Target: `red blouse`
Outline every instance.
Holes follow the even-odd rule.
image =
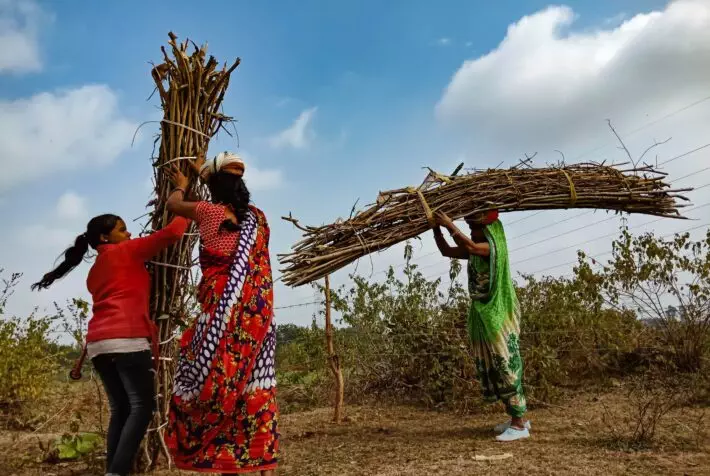
[[[226,217],[225,213],[226,206],[203,201],[197,203],[195,211],[196,215],[196,221],[199,227],[199,233],[203,245],[213,251],[231,256],[235,251],[237,247],[240,234],[236,231],[219,230],[220,225],[225,221]]]

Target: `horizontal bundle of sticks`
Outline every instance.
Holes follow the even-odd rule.
[[[455,220],[474,213],[497,209],[501,212],[553,209],[590,208],[677,218],[681,218],[679,200],[688,200],[680,194],[690,189],[673,190],[664,182],[665,174],[647,165],[623,169],[625,164],[614,166],[584,163],[557,167],[537,168],[519,167],[481,171],[459,176],[447,176],[431,171],[422,185],[418,188],[408,187],[380,193],[376,203],[357,213],[351,212],[350,218],[320,227],[301,226],[292,216],[284,217],[304,232],[304,237],[292,247],[293,252],[280,255],[284,283],[293,286],[300,286],[320,279],[370,253],[385,249],[429,230],[432,211],[440,210]]]
[[[205,155],[211,138],[221,129],[229,133],[224,127],[233,120],[221,112],[221,107],[232,73],[240,63],[239,58],[230,66],[221,66],[214,57],[207,58],[206,46],[200,47],[187,40],[179,44],[174,33],[169,33],[172,56],[162,46],[163,62],[153,68],[151,73],[160,97],[163,115],[160,134],[156,140],[160,141],[158,157],[153,157],[155,194],[150,224],[151,231],[160,230],[173,218],[164,207],[172,188],[167,173],[167,167],[175,167],[188,177],[195,177],[188,161]],[[158,325],[161,344],[161,364],[156,378],[158,406],[152,428],[144,442],[145,466],[154,466],[159,450],[170,460],[162,437],[166,424],[174,374],[174,359],[177,352],[174,337],[179,325],[189,313],[191,290],[194,286],[194,276],[191,272],[194,248],[197,242],[196,233],[185,234],[181,242],[163,252],[152,264],[152,292],[151,315]],[[192,199],[205,199],[207,191],[193,180],[188,193]],[[194,46],[194,51],[188,52],[189,45]]]

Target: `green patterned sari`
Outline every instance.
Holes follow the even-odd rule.
[[[484,227],[484,233],[490,246],[490,255],[488,259],[473,254],[469,259],[468,267],[469,283],[469,292],[472,302],[469,312],[468,326],[479,378],[485,399],[489,401],[501,400],[505,404],[507,413],[513,417],[522,417],[526,410],[526,402],[522,384],[523,364],[519,349],[520,317],[519,305],[515,291],[509,267],[507,244],[503,227],[500,221],[496,221]]]

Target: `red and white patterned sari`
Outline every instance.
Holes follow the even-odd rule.
[[[268,248],[269,229],[263,212],[253,207],[241,227],[235,253],[228,254],[202,246],[200,260],[203,276],[198,293],[202,313],[182,335],[180,356],[175,376],[166,441],[178,468],[191,471],[233,474],[276,469],[279,446],[278,414],[274,365],[275,347],[275,326],[273,322],[273,287]]]

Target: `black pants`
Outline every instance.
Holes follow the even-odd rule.
[[[151,420],[155,405],[153,368],[150,350],[139,352],[104,354],[96,356],[92,361],[94,366],[101,378],[108,397],[111,415],[107,437],[107,453],[106,472],[123,476],[129,474],[141,441]]]

